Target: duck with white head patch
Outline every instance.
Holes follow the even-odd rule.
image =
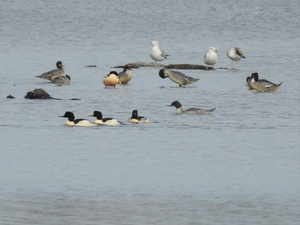
[[[94,111],[92,115],[89,116],[96,117],[95,124],[104,125],[113,126],[117,126],[122,124],[121,122],[115,119],[111,118],[103,118],[103,116],[101,112],[99,111]]]
[[[184,110],[183,111],[182,106],[180,102],[176,100],[177,101],[173,101],[170,106],[174,106],[176,109],[177,114],[182,114],[199,115],[210,115],[216,108],[211,109],[207,110],[208,109],[194,108],[190,108],[186,110]]]
[[[71,126],[82,126],[84,127],[95,126],[95,124],[86,119],[75,119],[75,117],[73,113],[69,111],[68,111],[63,115],[58,117],[63,117],[68,118],[67,123],[66,121],[66,125]]]

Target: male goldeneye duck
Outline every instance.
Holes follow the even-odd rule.
[[[156,67],[158,60],[159,62],[165,60],[169,55],[166,54],[165,51],[159,48],[159,44],[158,41],[152,41],[151,44],[153,46],[150,53],[151,58],[155,61],[155,65]]]
[[[181,103],[178,101],[173,101],[170,106],[174,106],[176,108],[177,114],[191,114],[198,115],[196,114],[201,115],[210,115],[216,108],[211,109],[207,110],[208,109],[194,108],[190,108],[186,110],[183,110],[182,107]]]
[[[57,61],[56,64],[57,69],[56,69],[49,71],[37,76],[36,77],[49,80],[56,78],[54,77],[64,76],[66,75],[64,69],[64,67],[61,61]]]
[[[106,125],[113,126],[117,126],[122,124],[121,122],[115,119],[111,118],[103,118],[103,116],[101,112],[99,111],[94,111],[92,115],[89,115],[95,117],[96,117],[95,124]]]
[[[245,59],[247,57],[245,57],[243,52],[242,51],[239,47],[234,47],[230,48],[227,52],[227,57],[233,61],[231,62],[235,61],[237,62],[243,58]]]
[[[68,118],[68,122],[67,120],[66,125],[71,126],[95,126],[95,124],[86,119],[75,119],[75,117],[73,113],[69,111],[68,111],[63,115],[58,117],[63,117]]]
[[[103,84],[105,85],[105,88],[111,86],[115,88],[115,86],[119,83],[119,79],[118,74],[116,71],[111,71],[110,73],[105,76],[103,80]]]
[[[204,56],[204,62],[207,66],[207,70],[208,69],[208,65],[213,66],[215,63],[216,65],[217,60],[218,56],[217,58],[217,52],[216,54],[217,50],[213,47],[210,47],[208,51]]]
[[[50,79],[51,82],[58,85],[69,85],[71,80],[71,77],[68,75],[64,75],[66,76],[61,76],[53,78]]]
[[[198,78],[194,78],[186,75],[178,71],[176,71],[164,68],[159,71],[159,76],[163,79],[168,78],[175,83],[177,83],[179,86],[180,88],[182,85],[186,85],[191,84],[199,80]]]
[[[132,71],[129,65],[125,65],[125,68],[124,66],[123,71],[118,74],[119,80],[119,84],[126,84],[131,80],[133,76]]]
[[[149,122],[149,119],[145,117],[141,116],[138,116],[138,110],[133,110],[132,112],[132,116],[129,118],[130,122],[135,123],[145,123]]]
[[[277,91],[282,84],[283,82],[276,84],[267,80],[263,79],[260,80],[258,74],[258,73],[254,72],[256,73],[252,73],[251,77],[251,81],[250,83],[252,88],[257,91],[260,92],[273,92]]]

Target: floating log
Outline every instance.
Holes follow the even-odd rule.
[[[114,68],[123,68],[127,65],[131,67],[132,68],[149,67],[159,67],[171,69],[186,69],[203,70],[215,70],[215,68],[208,66],[196,64],[172,64],[166,65],[160,64],[158,65],[152,62],[151,63],[147,62],[130,62],[132,63],[128,63],[125,65],[121,65],[113,67]],[[223,68],[221,69],[225,69],[227,68]]]

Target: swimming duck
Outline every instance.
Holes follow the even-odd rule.
[[[123,124],[119,121],[112,118],[103,118],[103,116],[101,112],[99,111],[94,111],[92,115],[89,115],[95,117],[96,117],[95,124],[105,125],[114,126],[120,125]]]
[[[267,80],[263,79],[259,80],[259,78],[258,73],[254,72],[256,73],[252,73],[251,77],[251,81],[250,84],[253,89],[259,92],[273,92],[277,91],[282,84],[283,82],[276,84]]]
[[[194,78],[186,75],[180,72],[164,68],[159,71],[159,75],[162,79],[166,79],[164,78],[169,77],[169,79],[175,83],[177,83],[179,86],[180,87],[183,85],[187,85],[195,82],[199,80],[198,78]]]
[[[129,118],[129,121],[133,123],[145,123],[149,122],[149,119],[145,117],[141,116],[138,116],[138,110],[133,110],[132,113],[132,117]]]
[[[251,80],[254,74],[253,72],[251,76],[247,76],[246,81],[246,85],[249,89],[253,89],[251,85]],[[271,83],[271,82],[265,79],[260,79],[260,81],[268,82]]]
[[[216,54],[217,50],[214,47],[210,47],[208,51],[204,56],[204,62],[207,66],[207,70],[208,69],[208,65],[209,65],[213,67],[214,63],[215,65],[217,61],[218,56],[217,58],[217,52]]]
[[[56,69],[49,71],[37,76],[36,77],[49,80],[56,78],[54,77],[65,76],[64,67],[61,61],[57,61],[56,64],[57,69]]]
[[[131,80],[133,76],[132,71],[129,65],[125,65],[125,66],[123,70],[123,71],[118,74],[119,80],[119,84],[126,84]]]
[[[53,78],[50,79],[51,82],[58,85],[69,85],[70,83],[71,77],[68,75],[64,75],[66,76],[60,76]]]
[[[198,108],[190,108],[186,110],[183,110],[182,107],[181,103],[178,101],[173,101],[170,106],[174,106],[176,108],[177,114],[189,114],[198,115],[196,114],[201,115],[209,115],[217,108],[209,109],[209,110]]]
[[[68,118],[68,122],[67,120],[66,125],[71,126],[94,126],[96,125],[88,120],[84,119],[75,119],[75,117],[73,113],[69,111],[68,111],[63,115],[58,117],[63,117]]]
[[[169,55],[166,54],[164,50],[162,50],[159,48],[159,44],[157,40],[156,42],[155,40],[151,42],[152,48],[150,54],[151,58],[155,61],[155,65],[157,65],[157,61],[160,61],[158,62],[165,60]]]
[[[247,57],[245,57],[243,52],[242,51],[239,47],[234,47],[230,48],[227,52],[227,54],[228,58],[232,60],[232,62],[235,61],[237,62],[243,58],[245,59]]]
[[[111,86],[115,88],[115,86],[119,83],[119,79],[118,74],[116,71],[111,71],[110,73],[105,76],[103,80],[103,84],[105,85],[105,88]]]

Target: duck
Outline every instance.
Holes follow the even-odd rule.
[[[234,47],[230,48],[227,52],[227,57],[233,61],[231,62],[235,61],[237,62],[243,58],[244,59],[246,59],[246,57],[245,57],[243,52],[242,51],[239,47]]]
[[[181,103],[177,100],[175,101],[173,101],[170,106],[174,106],[176,109],[177,114],[183,114],[200,115],[210,115],[216,108],[211,109],[207,110],[208,109],[194,108],[190,108],[186,110],[183,110]]]
[[[37,76],[36,77],[48,80],[54,79],[55,77],[64,76],[66,75],[64,69],[64,67],[61,61],[57,61],[56,64],[57,69],[56,69],[49,71]]]
[[[123,71],[118,74],[119,80],[119,84],[126,84],[131,80],[133,76],[132,71],[129,65],[125,65],[123,69]]]
[[[145,123],[149,122],[149,119],[145,117],[141,116],[138,116],[138,110],[133,110],[132,113],[132,115],[129,119],[130,122],[133,123]]]
[[[157,64],[157,62],[160,62],[166,59],[169,55],[166,54],[164,50],[160,49],[159,44],[159,42],[155,40],[151,42],[152,48],[150,53],[150,57],[155,61],[155,67]]]
[[[207,68],[207,70],[209,65],[212,66],[213,70],[214,69],[213,65],[216,64],[218,58],[217,53],[218,52],[214,47],[210,47],[206,54],[204,56],[204,63],[206,64]]]
[[[101,112],[99,111],[94,111],[92,115],[89,116],[96,117],[95,124],[104,125],[113,126],[117,126],[122,124],[121,122],[115,119],[111,118],[103,118],[103,116]]]
[[[193,83],[199,80],[198,78],[194,78],[186,75],[178,71],[176,71],[164,68],[159,71],[159,76],[163,79],[165,79],[167,77],[172,81],[175,83],[177,83],[179,86],[180,87],[183,85],[188,85]]]
[[[66,111],[64,115],[58,117],[63,117],[68,118],[67,123],[66,121],[66,125],[71,126],[82,126],[86,127],[91,126],[95,126],[95,123],[93,123],[86,119],[75,119],[74,113],[69,111]]]
[[[249,89],[253,89],[251,85],[251,80],[255,73],[251,73],[253,74],[251,76],[247,76],[246,79],[246,85]],[[260,79],[260,81],[272,83],[272,82],[269,81],[265,79]]]
[[[66,76],[60,76],[53,78],[50,79],[51,82],[58,85],[70,85],[71,77],[68,75],[64,75]]]
[[[111,71],[110,73],[105,76],[103,80],[103,83],[106,89],[108,87],[114,87],[115,89],[115,86],[119,83],[119,79],[118,74],[116,71]]]
[[[276,84],[267,80],[263,79],[260,80],[257,72],[253,73],[252,73],[251,77],[251,81],[250,84],[253,89],[259,92],[273,92],[277,91],[282,84],[283,82]]]

